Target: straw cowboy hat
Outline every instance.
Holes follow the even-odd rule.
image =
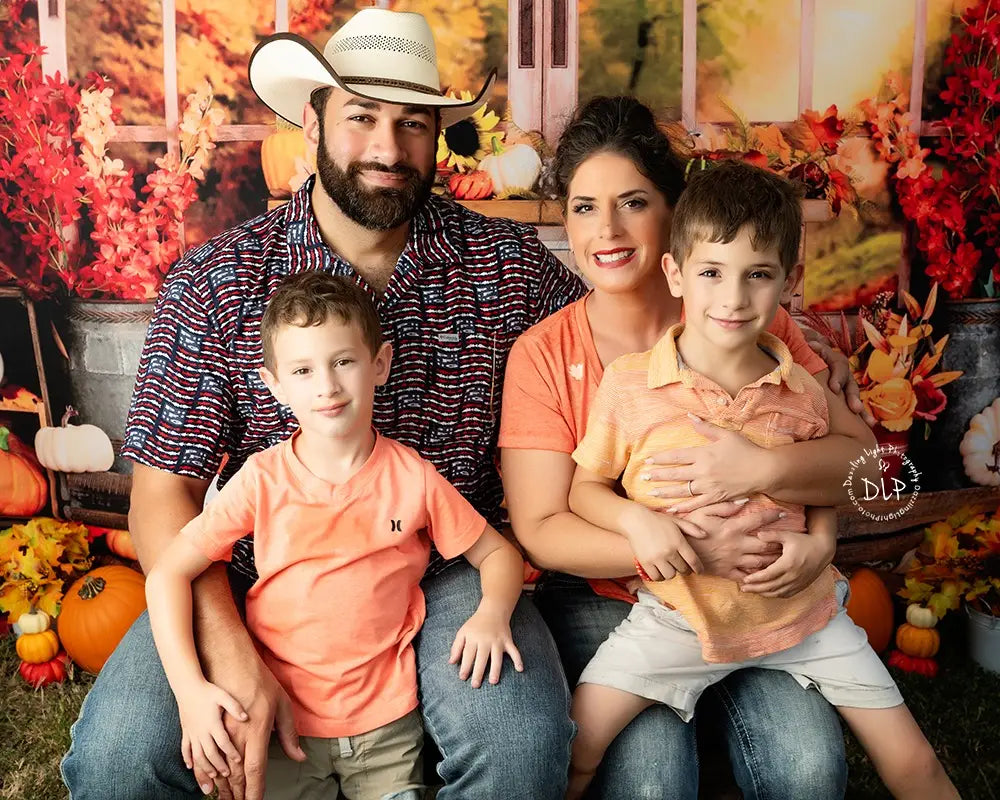
[[[255,48],[249,63],[249,83],[262,101],[280,116],[295,125],[301,125],[303,108],[315,88],[322,86],[338,87],[360,97],[384,103],[431,106],[440,110],[442,128],[469,116],[485,103],[496,79],[496,69],[491,72],[477,96],[470,101],[447,97],[441,91],[434,40],[425,18],[417,13],[397,12],[376,8],[367,8],[358,12],[329,39],[322,54],[305,39],[294,34],[280,33],[268,37]]]

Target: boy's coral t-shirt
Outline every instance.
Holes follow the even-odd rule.
[[[586,296],[551,315],[522,334],[511,349],[505,372],[499,447],[554,451],[571,454],[584,437],[591,406],[604,372],[597,353],[586,312]],[[829,367],[812,349],[788,312],[780,308],[768,331],[783,341],[788,348],[794,361],[814,375]],[[604,596],[634,602],[635,598],[625,587],[623,581],[598,579],[588,581],[596,592]]]
[[[247,623],[263,659],[291,698],[298,734],[329,738],[361,734],[390,723],[417,707],[417,679],[412,641],[425,619],[424,598],[419,586],[428,562],[431,540],[445,559],[456,557],[470,548],[484,532],[486,521],[431,465],[410,448],[379,435],[364,466],[345,484],[330,484],[310,472],[293,452],[298,435],[251,457],[203,512],[180,531],[210,559],[229,559],[233,542],[252,531],[259,580],[249,591],[246,602]]]

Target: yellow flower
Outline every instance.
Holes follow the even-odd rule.
[[[880,350],[874,350],[869,358],[867,373],[870,380],[875,383],[883,383],[894,378],[901,378],[905,371],[900,369],[901,365],[896,353],[887,353]]]
[[[917,397],[910,382],[904,378],[896,377],[882,383],[878,383],[860,393],[862,401],[875,418],[887,431],[906,431],[912,426],[913,414],[917,404]]]
[[[500,121],[500,117],[483,105],[469,117],[454,124],[443,130],[439,136],[436,161],[440,165],[463,172],[475,169],[481,160],[492,151],[491,140],[497,137],[498,143],[503,141],[503,133],[494,130]],[[458,95],[448,94],[469,102],[474,98],[470,92],[464,91]]]

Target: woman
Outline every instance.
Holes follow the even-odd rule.
[[[541,568],[566,574],[544,580],[535,597],[555,637],[571,686],[597,648],[629,612],[628,577],[634,577],[633,555],[623,537],[588,524],[568,511],[568,495],[575,466],[570,454],[583,436],[588,409],[605,366],[624,353],[648,350],[681,315],[679,302],[670,296],[660,260],[668,248],[670,212],[684,185],[684,170],[649,110],[633,98],[597,98],[580,109],[559,140],[554,167],[555,186],[564,204],[567,233],[576,264],[594,290],[525,333],[511,350],[506,373],[500,441],[506,497],[515,534],[531,560]],[[689,498],[680,510],[694,510],[685,521],[651,511],[641,519],[651,530],[676,524],[684,531],[707,572],[745,581],[747,590],[780,595],[790,583],[765,569],[777,555],[751,534],[777,518],[775,511],[737,522],[727,520],[740,506],[734,501],[760,491],[780,500],[817,506],[846,502],[841,485],[849,461],[857,456],[857,444],[831,437],[763,451],[733,432],[704,426],[712,444],[696,450],[662,454],[650,469],[650,491]],[[745,798],[842,798],[846,782],[842,734],[835,712],[816,691],[803,691],[789,675],[746,669],[726,679],[699,709],[696,719],[724,729],[734,772]],[[601,798],[697,797],[698,775],[695,729],[664,707],[652,707],[639,716],[613,743],[594,783],[594,795]],[[794,357],[822,382],[830,380],[826,363],[812,351],[790,317],[782,312],[770,330],[788,343]],[[833,559],[834,539],[829,532],[800,569],[802,574],[817,574]]]

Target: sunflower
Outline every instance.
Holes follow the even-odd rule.
[[[436,160],[440,168],[455,169],[460,172],[474,170],[482,159],[492,151],[491,140],[496,137],[499,144],[503,139],[503,133],[494,131],[501,118],[484,104],[470,116],[444,129],[439,136]],[[469,102],[474,98],[470,92],[464,91],[457,95],[453,94],[448,95]]]

